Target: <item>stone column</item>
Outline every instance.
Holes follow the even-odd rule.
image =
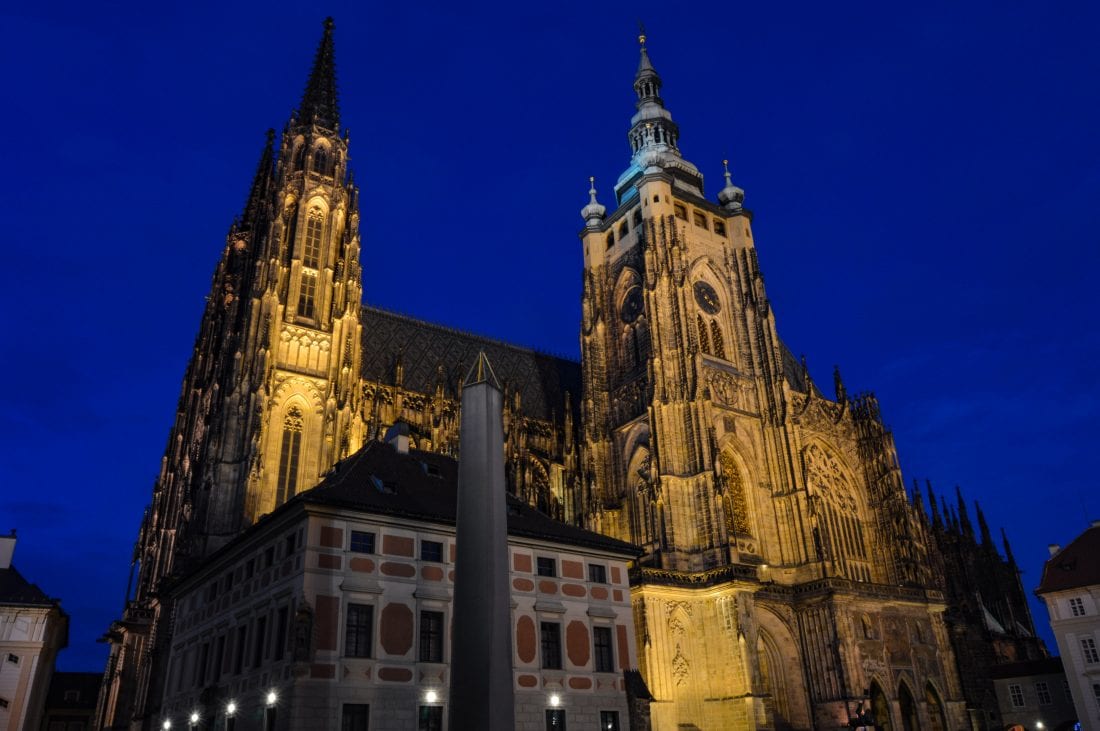
[[[451,638],[450,728],[486,731],[511,731],[514,727],[514,709],[511,635],[512,631],[507,538],[507,512],[503,438],[503,395],[487,359],[482,352],[463,384],[461,406],[460,451],[456,521],[456,563],[453,628]]]

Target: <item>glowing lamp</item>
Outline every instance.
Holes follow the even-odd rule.
[[[549,699],[550,706],[555,708],[559,707],[561,703],[561,697],[557,694],[552,694]]]
[[[277,700],[277,693],[273,690],[267,693],[266,700],[267,705],[270,706],[275,704]]]

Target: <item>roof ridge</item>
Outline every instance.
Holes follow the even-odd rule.
[[[498,338],[451,326],[425,320],[409,314],[363,303],[362,309],[388,316],[399,318],[444,332],[469,338],[475,338],[493,344],[512,349],[527,352],[537,356],[556,359],[579,365],[579,360],[566,355],[529,346],[512,343]]]

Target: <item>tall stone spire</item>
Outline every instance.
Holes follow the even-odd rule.
[[[456,557],[450,698],[452,718],[463,728],[502,731],[515,728],[511,638],[512,630],[507,537],[507,501],[504,463],[503,394],[485,353],[480,353],[462,388],[458,488],[456,516]]]
[[[928,500],[931,508],[932,526],[938,529],[942,529],[943,525],[935,494],[930,480],[926,480],[926,484],[928,493]]]
[[[1016,562],[1005,530],[1002,526],[1001,533],[1005,555],[1005,557],[1010,566],[1014,569],[1016,568]]]
[[[965,501],[961,492],[961,487],[956,486],[956,491],[958,510],[958,516],[960,528],[965,535],[973,536],[973,527],[970,521]]]
[[[273,146],[276,132],[272,129],[267,129],[266,140],[253,180],[241,219],[241,228],[247,230],[256,224],[259,212],[269,194],[273,180],[273,169],[274,155]]]
[[[616,195],[621,203],[629,189],[629,184],[639,171],[645,173],[658,172],[664,169],[677,168],[688,176],[684,184],[697,195],[702,195],[702,177],[696,167],[681,157],[679,146],[679,128],[666,108],[660,95],[662,80],[651,62],[646,45],[647,37],[643,29],[639,34],[640,58],[633,85],[638,99],[636,103],[637,112],[633,115],[628,136],[632,152],[631,165],[616,184]]]
[[[318,47],[312,69],[298,112],[298,121],[302,124],[314,124],[338,132],[339,114],[335,66],[335,57],[333,36],[334,20],[330,17],[324,21],[324,32]]]

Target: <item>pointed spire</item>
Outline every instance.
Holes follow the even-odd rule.
[[[272,178],[274,153],[273,148],[275,133],[274,129],[267,129],[266,140],[254,177],[244,211],[241,218],[241,224],[243,228],[248,228],[253,223],[268,192]]]
[[[606,212],[606,208],[598,202],[596,197],[597,193],[594,184],[595,177],[590,175],[590,188],[589,192],[590,198],[590,202],[582,209],[581,214],[585,220],[588,228],[598,229],[601,225]]]
[[[941,530],[943,526],[941,516],[930,480],[926,480],[926,485],[928,493],[928,499],[931,510],[932,522],[933,526]]]
[[[806,357],[803,353],[800,357],[801,370],[804,384],[809,395],[813,395],[816,388],[809,370]]]
[[[978,522],[982,545],[995,550],[989,528],[979,502],[976,499],[975,503],[976,517]]]
[[[734,211],[742,210],[744,198],[744,190],[732,183],[731,176],[728,166],[728,159],[723,159],[724,176],[726,185],[718,194],[718,200],[727,210]]]
[[[969,519],[966,504],[961,492],[961,487],[956,486],[959,525],[962,531],[968,535],[973,536],[973,527]]]
[[[834,365],[834,381],[835,395],[837,403],[843,404],[847,402],[847,394],[838,365]]]
[[[470,370],[464,382],[464,388],[482,383],[487,383],[498,390],[502,390],[484,351],[480,351],[477,360]]]
[[[336,80],[334,43],[333,36],[334,20],[330,17],[324,21],[324,32],[316,53],[312,69],[298,112],[298,121],[303,124],[313,124],[336,131],[339,125],[339,115]]]
[[[912,505],[918,510],[921,515],[926,515],[923,496],[919,485],[919,481],[914,477],[913,484],[913,488],[911,498]]]
[[[957,516],[954,516],[952,510],[946,501],[945,496],[941,496],[940,499],[944,520],[948,528],[957,529]]]
[[[1001,531],[1002,540],[1006,559],[1010,566],[1014,568],[1017,567],[1005,529],[1002,526]]]

